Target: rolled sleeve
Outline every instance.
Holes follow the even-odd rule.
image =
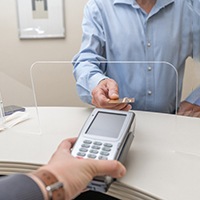
[[[196,104],[196,105],[200,106],[200,86],[198,87],[192,92],[190,94],[186,99],[186,101],[192,104]]]

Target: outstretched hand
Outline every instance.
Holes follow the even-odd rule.
[[[103,80],[93,89],[92,94],[92,104],[96,106],[98,108],[103,108],[119,110],[123,110],[127,111],[131,109],[131,105],[126,103],[109,103],[110,100],[115,100],[119,99],[118,86],[116,82],[112,79],[111,79],[108,78]]]

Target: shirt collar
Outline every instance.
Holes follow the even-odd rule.
[[[114,0],[114,4],[127,4],[135,6],[134,7],[139,5],[137,4],[136,0]],[[175,1],[176,0],[157,0],[156,5],[159,7],[164,7]]]
[[[157,0],[156,5],[159,7],[164,7],[174,2],[176,0]]]

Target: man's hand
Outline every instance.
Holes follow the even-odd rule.
[[[127,111],[131,109],[132,108],[130,104],[124,103],[109,103],[110,100],[116,100],[119,98],[118,87],[117,83],[112,79],[104,79],[93,89],[92,94],[92,104],[96,106],[98,108],[103,108],[119,110],[123,110]]]
[[[184,101],[180,103],[180,106],[177,114],[180,115],[195,117],[199,117],[200,119],[200,106],[196,105],[197,104],[192,104],[186,101]]]
[[[107,175],[115,178],[119,178],[125,175],[126,171],[125,167],[117,160],[98,160],[90,159],[76,158],[71,155],[71,149],[75,142],[76,138],[70,138],[65,140],[61,143],[56,151],[51,158],[48,164],[44,166],[39,169],[45,169],[49,171],[55,175],[58,179],[60,181],[64,184],[65,194],[65,199],[68,200],[72,199],[82,192],[87,186],[92,179],[96,176],[103,176]]]

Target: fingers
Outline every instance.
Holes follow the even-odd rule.
[[[119,97],[118,86],[116,82],[114,80],[110,79],[111,80],[107,81],[108,94],[108,98],[111,99],[118,99]]]
[[[69,138],[64,140],[59,144],[60,145],[56,148],[58,149],[52,154],[51,158],[48,163],[54,162],[54,159],[60,159],[60,157],[64,156],[64,157],[69,159],[71,156],[72,158],[71,153],[71,148],[72,148],[74,144],[77,139],[78,138]]]
[[[200,118],[200,111],[196,112],[193,114],[193,117],[197,117]]]
[[[108,94],[107,96],[108,89],[103,85],[98,85],[97,87],[93,89],[92,94],[92,104],[96,106],[97,107],[106,107],[109,101]]]
[[[192,108],[192,104],[189,103],[185,101],[184,101],[180,103],[179,109],[177,114],[182,115],[189,115],[191,112]]]
[[[130,104],[124,103],[118,103],[114,104],[109,103],[110,99],[114,100],[119,98],[118,90],[118,86],[116,82],[114,80],[110,79],[104,79],[93,89],[92,94],[92,104],[96,106],[98,108],[104,108],[111,109],[128,111],[129,110],[132,108]]]
[[[73,138],[69,138],[62,141],[58,147],[57,151],[58,150],[66,150],[70,152],[70,150],[73,146],[75,142],[77,139],[77,137]]]
[[[130,104],[126,104],[126,106],[122,109],[120,110],[128,111],[132,109],[132,106]]]
[[[116,82],[114,80],[110,79],[104,79],[93,89],[92,94],[92,103],[97,107],[103,107],[107,106],[108,103],[110,99],[115,99],[119,98],[118,91],[118,86]]]
[[[200,106],[193,104],[190,103],[186,101],[185,101],[181,102],[181,103],[177,114],[180,115],[188,116],[193,117],[200,117]]]
[[[115,160],[88,160],[86,161],[91,162],[93,170],[93,176],[103,176],[107,175],[112,177],[115,178],[120,178],[124,176],[126,172],[126,168],[119,162]]]
[[[190,116],[191,114],[191,110],[185,111],[187,110],[179,110],[177,114],[180,115],[186,116]]]
[[[109,102],[109,107],[110,109],[121,110],[128,111],[133,108],[132,107],[130,104],[125,103],[111,104]]]
[[[190,114],[191,117],[196,117],[200,118],[200,106],[193,104],[192,112]]]

